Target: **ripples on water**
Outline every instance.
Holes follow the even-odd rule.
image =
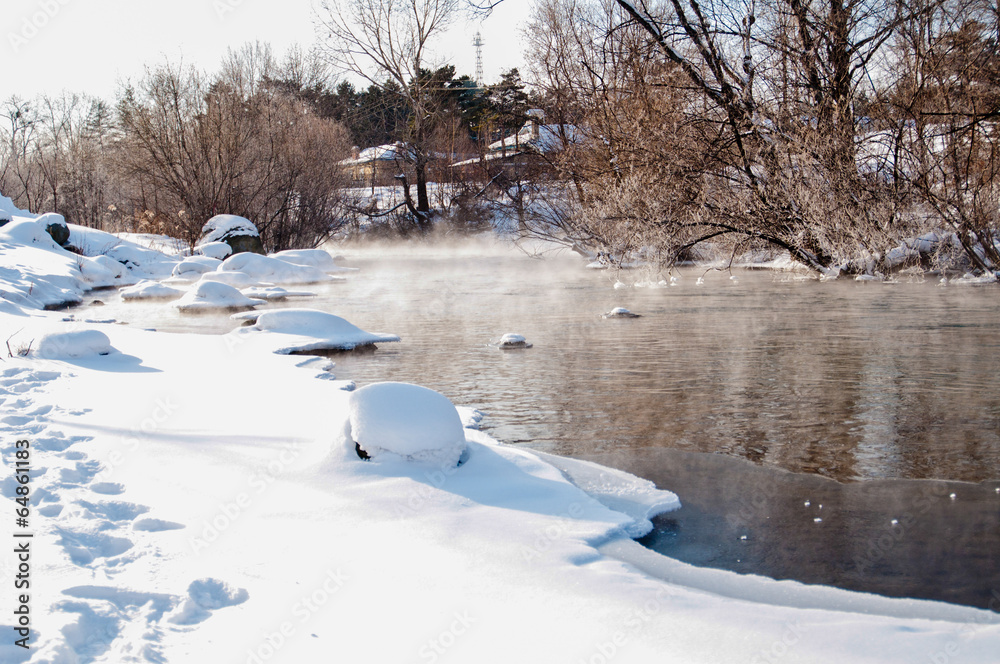
[[[1000,498],[992,484],[978,485],[953,506],[951,484],[871,482],[855,487],[824,483],[831,522],[805,519],[802,507],[823,477],[838,481],[934,479],[976,483],[1000,478],[1000,292],[997,287],[940,287],[937,282],[888,284],[805,280],[770,272],[706,273],[703,286],[694,284],[703,271],[682,271],[677,287],[613,289],[614,274],[584,270],[576,257],[538,260],[498,252],[468,256],[367,252],[348,253],[345,263],[362,269],[345,283],[312,287],[321,297],[274,306],[308,306],[333,312],[370,331],[399,334],[403,343],[383,345],[374,355],[337,357],[336,376],[363,384],[385,379],[423,384],[488,414],[482,427],[501,440],[566,455],[599,458],[678,491],[686,507],[659,520],[647,543],[664,553],[695,563],[901,595],[931,597],[986,607],[991,590],[1000,590]],[[162,305],[109,305],[100,312],[147,326],[224,331],[232,326],[222,317],[180,321]],[[919,499],[928,490],[937,501],[871,562],[871,545]],[[778,485],[784,497],[767,501],[767,509],[744,510],[755,486]],[[535,347],[503,352],[488,344],[508,332],[523,334]],[[606,320],[599,315],[620,305],[643,315],[638,319]],[[749,514],[725,528],[726,516]],[[623,273],[625,282],[644,278],[640,273]],[[730,458],[750,460],[755,466],[725,462]]]

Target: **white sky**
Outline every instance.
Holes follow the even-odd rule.
[[[293,43],[307,47],[313,43],[312,0],[22,0],[3,0],[0,22],[0,100],[15,95],[28,99],[42,93],[57,94],[65,90],[113,99],[118,82],[141,77],[145,65],[161,62],[167,58],[211,71],[216,69],[228,50],[256,40],[270,42],[279,58]],[[531,0],[504,0],[485,21],[462,22],[436,44],[437,64],[454,64],[459,74],[474,75],[475,57],[472,39],[477,29],[482,30],[485,82],[494,82],[502,71],[523,65],[519,34],[520,26],[527,18]]]

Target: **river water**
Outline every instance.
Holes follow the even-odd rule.
[[[663,553],[695,564],[899,596],[933,598],[985,608],[1000,602],[1000,287],[940,286],[936,279],[903,283],[823,282],[770,271],[680,271],[675,287],[614,288],[616,279],[632,284],[645,275],[588,270],[573,256],[534,259],[498,248],[463,251],[346,250],[340,263],[361,269],[342,283],[310,287],[319,297],[270,306],[310,306],[335,313],[370,331],[399,334],[403,342],[383,345],[374,354],[338,355],[335,373],[360,385],[385,379],[419,383],[484,412],[483,429],[504,442],[597,461],[633,472],[679,494],[685,507],[655,520],[655,529],[642,543]],[[122,305],[110,298],[100,314],[147,327],[220,332],[233,327],[223,316],[179,317],[163,305]],[[523,334],[533,348],[502,351],[490,344],[509,332]],[[624,306],[642,317],[604,320],[601,313]]]

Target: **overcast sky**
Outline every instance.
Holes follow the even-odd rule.
[[[70,0],[4,0],[0,20],[0,100],[15,95],[27,99],[42,93],[57,94],[65,90],[113,99],[118,82],[141,77],[145,65],[169,60],[185,62],[206,70],[215,70],[228,49],[259,40],[271,43],[279,57],[291,44],[313,45],[312,0]],[[501,71],[523,65],[518,26],[526,20],[530,0],[504,0],[488,19],[461,23],[436,44],[435,53],[442,64],[454,64],[460,74],[474,75],[475,59],[472,37],[479,28],[485,42],[483,50],[486,83],[495,81]]]

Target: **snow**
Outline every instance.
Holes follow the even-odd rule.
[[[217,269],[222,272],[242,272],[261,282],[268,282],[274,284],[307,284],[335,280],[317,267],[298,265],[274,258],[248,252],[244,252],[227,258]]]
[[[172,271],[172,276],[176,277],[188,275],[196,279],[200,278],[200,275],[212,271],[216,271],[223,262],[218,259],[202,256],[192,256],[186,258],[175,266]]]
[[[7,357],[0,365],[0,454],[8,471],[20,440],[30,442],[31,650],[0,643],[2,662],[395,662],[399,661],[623,663],[674,662],[995,662],[1000,645],[1000,614],[936,602],[887,598],[685,565],[639,546],[629,538],[648,529],[649,516],[678,506],[677,496],[619,471],[500,444],[481,431],[456,428],[454,408],[444,395],[421,410],[412,385],[403,390],[408,412],[392,406],[370,385],[349,393],[317,369],[326,362],[275,354],[257,340],[288,335],[268,329],[222,335],[166,334],[120,325],[83,327],[41,307],[88,292],[74,255],[59,249],[21,242],[0,230],[0,335],[18,349],[37,339],[29,356]],[[349,425],[352,436],[392,434],[389,445],[404,451],[418,439],[448,458],[414,462],[389,451],[364,462],[345,436]],[[273,323],[275,329],[306,330],[319,320],[309,315]],[[0,562],[0,584],[12,589],[16,571],[9,556]],[[0,489],[10,511],[18,483],[6,471]],[[45,347],[89,354],[71,359],[41,356]],[[463,441],[462,464],[449,465]],[[463,407],[466,424],[476,419]]]
[[[344,439],[352,451],[357,444],[376,463],[390,455],[408,461],[426,463],[438,468],[455,468],[467,447],[464,427],[455,407],[447,397],[435,391],[416,385],[394,382],[384,382],[368,385],[352,393],[349,403],[349,417]]]
[[[240,289],[244,289],[252,287],[258,287],[264,285],[260,281],[246,273],[237,271],[218,271],[214,272],[208,272],[201,275],[200,282],[211,281],[225,284]]]
[[[167,285],[153,280],[143,280],[137,284],[121,289],[120,294],[123,301],[130,301],[164,299],[176,299],[184,295],[185,291]]]
[[[340,317],[326,312],[302,308],[290,308],[260,312],[252,327],[240,328],[234,334],[249,336],[262,341],[278,354],[286,354],[325,350],[350,350],[379,343],[396,342],[400,340],[397,335],[367,332]],[[244,320],[253,319],[248,315],[238,317]]]
[[[0,193],[0,220],[5,220],[10,221],[15,217],[34,218],[37,216],[25,211],[17,208],[9,197],[4,196]]]
[[[51,250],[57,250],[62,249],[51,237],[43,225],[34,219],[16,219],[0,228],[0,241]]]
[[[265,302],[263,300],[246,297],[235,288],[226,284],[212,281],[199,281],[194,288],[186,293],[171,305],[184,312],[191,312],[226,309],[236,309],[251,308]]]
[[[237,215],[221,214],[213,217],[207,221],[202,230],[201,246],[211,243],[216,242],[227,236],[244,236],[259,237],[258,228],[248,219]]]
[[[107,355],[114,351],[107,335],[98,330],[89,329],[47,333],[35,342],[32,355],[40,358],[53,359],[83,358],[98,355]]]
[[[228,243],[220,241],[212,241],[200,245],[196,247],[196,251],[202,255],[210,258],[214,258],[219,260],[223,260],[232,254],[232,249]]]

